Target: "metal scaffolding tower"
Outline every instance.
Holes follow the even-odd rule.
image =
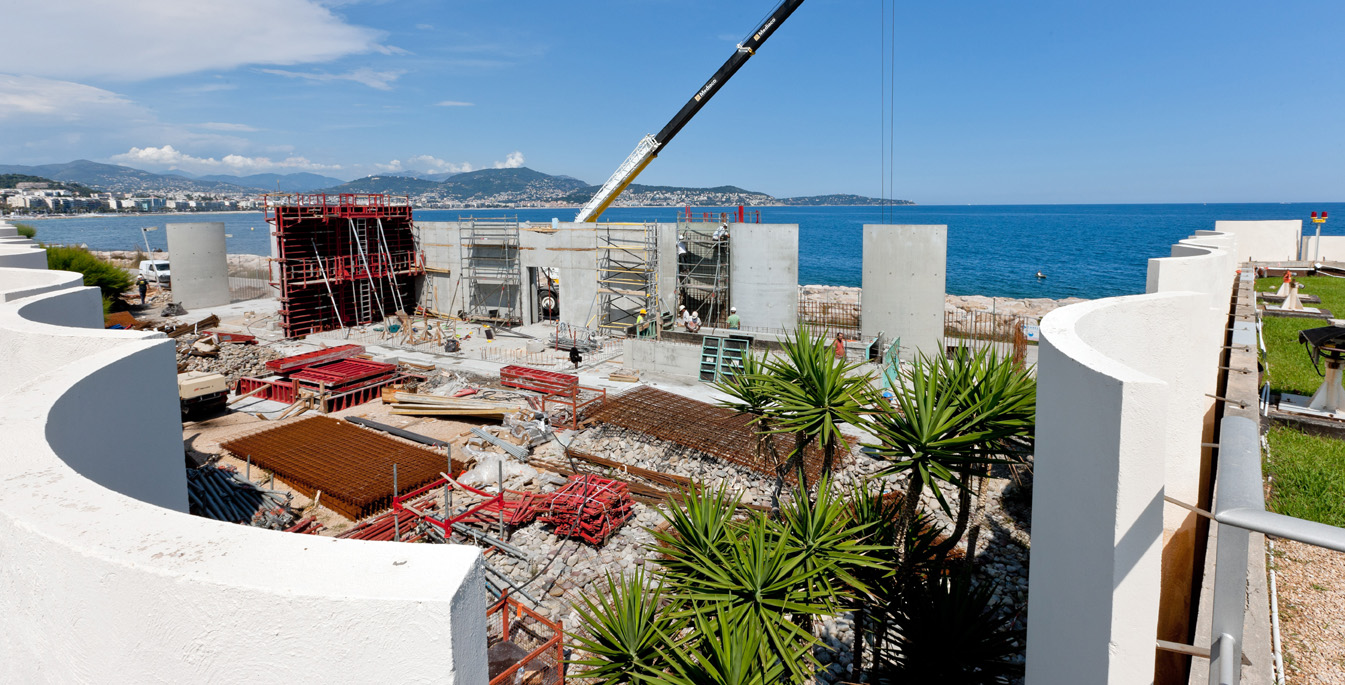
[[[520,243],[519,224],[516,220],[494,219],[467,219],[461,233],[461,265],[462,283],[467,292],[465,318],[506,326],[522,325],[522,268],[519,256]]]
[[[598,227],[597,310],[597,327],[611,334],[621,335],[634,328],[641,309],[648,310],[645,318],[648,328],[643,331],[636,331],[636,335],[657,336],[662,328],[656,323],[662,319],[659,309],[657,224],[652,223],[638,224],[603,224]]]
[[[689,311],[698,312],[704,325],[714,326],[723,324],[728,314],[729,303],[730,265],[729,241],[727,235],[718,240],[714,237],[718,224],[685,223],[678,221],[678,266],[677,289],[678,303],[686,306]]]

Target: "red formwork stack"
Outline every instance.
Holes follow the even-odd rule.
[[[424,273],[424,256],[417,250],[412,231],[412,210],[408,198],[373,194],[277,194],[264,196],[266,220],[272,226],[274,267],[271,272],[279,294],[281,327],[287,337],[299,337],[314,333],[381,321],[401,310],[411,313],[415,308],[415,278]]]

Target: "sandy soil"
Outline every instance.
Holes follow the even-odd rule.
[[[1321,683],[1345,685],[1345,554],[1287,540],[1277,540],[1275,544],[1275,563],[1283,657],[1287,683]]]

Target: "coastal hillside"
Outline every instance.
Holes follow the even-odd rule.
[[[0,173],[0,189],[10,189],[19,188],[22,184],[26,187],[38,187],[49,190],[64,190],[75,196],[86,197],[92,194],[93,190],[81,184],[72,182],[64,182],[38,176],[24,174]],[[35,184],[35,186],[29,186],[25,184]]]
[[[245,176],[225,175],[208,175],[191,177],[196,180],[226,183],[248,189],[255,189],[268,192],[305,192],[341,184],[341,179],[305,172],[298,172],[289,174],[264,173]]]
[[[53,180],[78,183],[99,190],[135,193],[196,192],[201,193],[244,193],[244,189],[232,184],[209,181],[199,181],[176,175],[154,173],[124,166],[99,163],[87,160],[76,160],[68,163],[32,166],[16,165],[0,165],[0,174],[20,174],[37,176]]]

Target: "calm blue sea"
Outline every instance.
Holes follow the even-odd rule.
[[[1232,204],[832,207],[762,207],[762,222],[800,225],[799,283],[856,286],[861,282],[862,225],[866,223],[947,224],[949,235],[947,292],[1008,297],[1095,298],[1144,292],[1147,258],[1167,255],[1170,244],[1200,229],[1213,229],[1216,220],[1303,219],[1305,232],[1313,231],[1309,212],[1325,210],[1337,217],[1327,223],[1323,234],[1345,235],[1345,203],[1315,204]],[[268,252],[267,226],[260,213],[197,214],[32,220],[44,242],[86,244],[93,249],[132,249],[143,244],[140,227],[157,225],[161,230],[147,233],[151,247],[165,249],[164,222],[225,221],[229,253],[264,254]],[[615,221],[673,220],[678,209],[615,208],[604,213],[604,219]],[[475,212],[476,216],[507,216],[534,222],[549,222],[553,216],[572,220],[574,210],[537,209]],[[472,213],[455,210],[425,210],[414,213],[419,221],[449,221]],[[693,212],[726,211],[730,208],[693,208]],[[1034,277],[1039,270],[1048,276],[1044,281]]]

